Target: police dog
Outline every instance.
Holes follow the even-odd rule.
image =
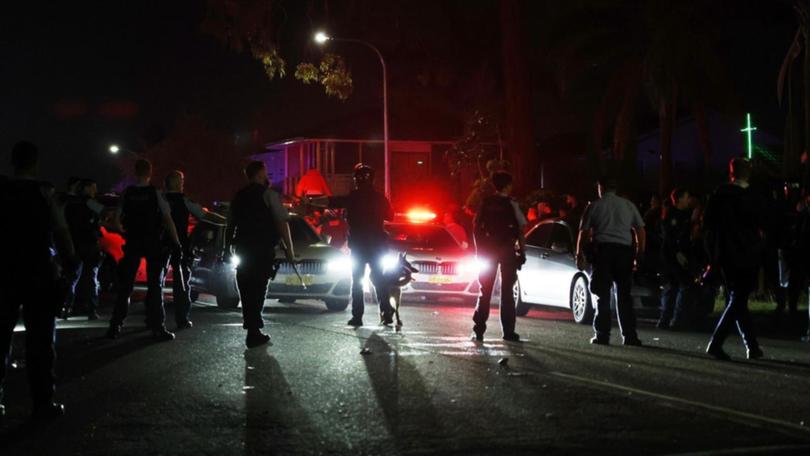
[[[389,306],[393,300],[394,315],[397,329],[403,326],[399,312],[402,294],[401,289],[413,280],[412,275],[419,272],[407,259],[405,253],[399,253],[396,264],[387,268],[382,272],[381,276],[376,278],[375,288],[386,291],[389,298]],[[385,316],[381,314],[381,324],[385,324]]]

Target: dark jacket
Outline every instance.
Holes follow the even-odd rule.
[[[670,207],[667,211],[661,223],[661,233],[662,245],[661,252],[663,263],[666,268],[669,272],[684,272],[685,268],[677,262],[677,254],[681,253],[690,260],[691,244],[691,211],[687,210],[680,210],[674,207]]]
[[[733,184],[726,184],[719,187],[710,199],[704,217],[704,236],[706,248],[711,262],[725,269],[742,270],[756,269],[761,264],[766,246],[766,240],[764,235],[768,228],[769,208],[766,200],[755,192]]]
[[[347,197],[330,197],[330,207],[337,208],[345,208],[347,220],[349,227],[349,247],[364,245],[375,245],[387,242],[387,235],[384,229],[384,223],[393,219],[393,210],[387,198],[381,193],[371,188],[354,189]]]
[[[482,202],[480,210],[476,216],[474,224],[474,233],[477,250],[495,251],[513,254],[515,242],[517,241],[520,231],[520,227],[511,198],[497,194],[485,197]]]

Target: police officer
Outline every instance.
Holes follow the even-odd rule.
[[[75,253],[62,210],[49,187],[35,179],[38,160],[38,150],[31,142],[19,142],[12,150],[13,178],[0,183],[0,239],[4,239],[3,256],[0,265],[0,351],[2,358],[0,365],[0,416],[5,410],[2,404],[3,383],[10,358],[13,333],[22,304],[25,329],[27,372],[33,403],[33,418],[38,419],[50,419],[64,414],[64,406],[54,402],[54,357],[55,318],[64,298],[61,289],[57,263],[53,255],[53,246],[58,251],[67,280],[72,280],[76,264]]]
[[[349,232],[348,242],[352,257],[352,316],[347,325],[358,327],[363,325],[364,305],[364,295],[362,282],[365,275],[366,265],[370,267],[372,284],[376,284],[383,273],[381,262],[388,249],[388,236],[384,229],[384,223],[393,219],[393,210],[386,196],[374,188],[374,170],[368,165],[358,163],[354,169],[354,188],[347,197],[329,197],[329,208],[345,208]],[[390,304],[388,290],[381,286],[374,288],[379,302],[379,309],[382,325],[392,325],[394,311]]]
[[[71,285],[63,312],[62,317],[66,319],[70,316],[76,304],[83,307],[87,312],[88,320],[95,320],[99,318],[97,312],[99,294],[98,271],[102,261],[103,255],[98,243],[100,236],[100,215],[104,208],[95,198],[97,191],[97,184],[94,180],[84,179],[79,184],[76,197],[67,199],[65,206],[65,217],[80,261],[77,280]]]
[[[118,265],[119,279],[119,287],[107,336],[115,340],[120,334],[122,325],[128,313],[129,302],[138,268],[142,258],[146,259],[148,288],[145,301],[147,326],[157,340],[174,340],[174,334],[166,330],[162,288],[165,254],[164,229],[168,236],[169,242],[175,254],[181,255],[181,248],[176,229],[171,217],[170,207],[160,191],[150,184],[152,169],[151,163],[144,159],[138,159],[135,163],[136,184],[125,189],[122,195],[116,218],[116,224],[122,228],[125,241],[124,254]]]
[[[748,187],[752,171],[751,163],[743,158],[733,158],[730,163],[730,183],[719,186],[710,199],[704,217],[705,242],[712,268],[719,268],[727,289],[727,301],[725,309],[717,325],[707,348],[707,353],[718,360],[729,360],[729,356],[721,347],[735,323],[746,347],[748,359],[762,358],[763,354],[756,337],[748,307],[748,298],[756,283],[759,269],[762,264],[767,242],[762,235],[766,227],[769,214],[766,200]]]
[[[270,342],[270,336],[265,334],[261,330],[264,326],[262,312],[268,284],[274,270],[275,248],[282,240],[288,262],[294,262],[294,249],[287,220],[289,215],[281,202],[279,194],[271,189],[265,165],[262,161],[253,161],[246,166],[244,172],[249,183],[237,192],[231,203],[225,238],[225,258],[235,265],[234,256],[239,259],[236,276],[242,306],[243,326],[247,331],[246,344],[249,349]]]
[[[500,315],[504,341],[520,342],[520,336],[515,332],[516,312],[513,290],[517,277],[517,270],[526,262],[524,228],[527,222],[516,202],[510,196],[512,185],[512,176],[504,171],[496,171],[490,177],[496,193],[483,198],[474,222],[474,239],[477,257],[485,259],[489,266],[479,273],[480,292],[473,318],[474,325],[472,338],[476,341],[482,341],[490,311],[490,303],[499,264],[501,273],[501,302]]]
[[[599,198],[587,207],[582,219],[577,241],[577,266],[581,271],[587,267],[586,248],[592,249],[591,256],[593,270],[591,277],[591,290],[597,297],[597,307],[593,324],[595,335],[591,340],[591,344],[609,345],[611,327],[610,304],[612,287],[615,283],[617,291],[617,302],[616,309],[624,345],[640,346],[642,344],[637,335],[636,322],[631,294],[632,276],[635,260],[644,254],[646,239],[643,220],[636,206],[628,200],[616,194],[618,183],[614,177],[602,177],[598,183]]]
[[[686,319],[687,293],[692,281],[690,275],[691,229],[691,212],[689,208],[690,193],[685,188],[675,188],[670,196],[673,205],[666,209],[661,224],[662,249],[661,250],[664,280],[664,286],[661,298],[661,311],[657,327],[661,329],[678,329],[683,326]]]
[[[164,181],[165,189],[164,195],[170,207],[172,220],[175,226],[182,249],[182,255],[178,255],[169,251],[164,263],[166,269],[170,264],[173,269],[173,297],[175,309],[175,321],[178,329],[185,329],[193,327],[190,318],[191,302],[189,285],[190,277],[190,267],[193,257],[188,235],[189,225],[189,216],[193,216],[198,221],[204,221],[208,215],[217,217],[224,221],[222,217],[215,214],[211,214],[199,204],[188,199],[184,194],[184,174],[177,169],[168,174]]]

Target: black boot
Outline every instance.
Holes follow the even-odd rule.
[[[263,333],[259,330],[254,331],[249,331],[245,341],[247,348],[253,348],[269,343],[271,338],[269,335]]]

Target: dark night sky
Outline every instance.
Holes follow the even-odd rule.
[[[307,41],[314,25],[303,10],[305,2],[287,2],[291,14],[282,45],[290,67],[284,81],[267,81],[260,66],[246,55],[237,55],[199,30],[205,7],[204,1],[108,2],[42,2],[2,14],[0,40],[3,62],[0,68],[0,150],[7,151],[18,139],[27,138],[40,145],[44,155],[43,177],[61,183],[69,174],[88,175],[110,184],[118,177],[115,159],[105,151],[112,141],[139,151],[145,146],[144,140],[170,128],[179,113],[201,113],[215,126],[244,137],[249,136],[257,111],[264,111],[266,122],[260,126],[261,140],[278,139],[319,130],[330,121],[348,116],[376,116],[379,103],[377,65],[361,50],[342,50],[355,73],[355,95],[346,104],[326,97],[319,89],[303,86],[292,78],[295,62],[318,51]],[[788,2],[762,0],[728,2],[728,16],[717,25],[727,54],[729,71],[741,109],[754,112],[757,123],[780,135],[782,118],[775,101],[775,82],[780,63],[795,31],[795,20]],[[407,103],[391,101],[393,110],[407,110]],[[340,30],[344,35],[363,36],[363,30]],[[393,68],[406,68],[402,61],[392,54]],[[0,163],[0,174],[8,172],[5,158]],[[430,27],[419,31],[429,43]],[[476,43],[470,43],[471,53],[482,48]],[[341,2],[329,2],[331,9],[339,8]],[[392,137],[401,136],[393,124]],[[369,136],[378,134],[373,124]]]

